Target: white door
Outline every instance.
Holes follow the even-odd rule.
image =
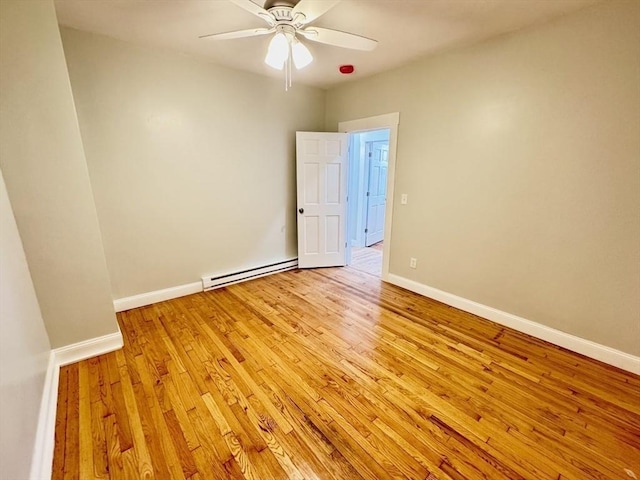
[[[300,268],[308,268],[346,265],[347,179],[348,133],[296,132],[297,167],[298,249],[298,264]]]
[[[388,162],[388,142],[384,141],[374,141],[366,143],[366,149],[369,161],[369,172],[367,196],[367,218],[365,230],[365,246],[370,246],[383,240],[384,234],[384,225],[386,205],[386,193]]]

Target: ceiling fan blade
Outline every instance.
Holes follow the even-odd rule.
[[[255,29],[250,29],[227,32],[210,34],[199,36],[199,38],[207,38],[217,40],[224,40],[240,38],[257,36],[264,35],[270,33],[274,31],[274,29],[264,28],[253,28]]]
[[[342,0],[300,0],[291,12],[293,19],[297,13],[304,15],[303,25],[311,22],[328,11],[330,9]]]
[[[252,1],[250,0],[229,0],[233,3],[251,13],[265,20],[271,26],[275,26],[275,18],[266,10]]]
[[[318,27],[311,27],[298,30],[298,33],[302,34],[306,39],[317,42],[345,48],[368,51],[375,49],[378,43],[376,40],[357,35],[336,30]]]

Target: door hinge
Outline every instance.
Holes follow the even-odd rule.
[[[371,150],[368,154],[369,157],[372,157],[372,153]]]
[[[367,233],[368,233],[368,229],[365,229],[364,232]]]

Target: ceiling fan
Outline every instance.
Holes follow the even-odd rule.
[[[377,45],[377,41],[359,35],[326,28],[312,26],[308,25],[342,0],[268,0],[263,8],[250,0],[229,0],[233,3],[262,19],[268,24],[268,28],[255,28],[228,32],[203,35],[199,37],[217,40],[223,40],[274,34],[270,42],[265,59],[266,64],[278,70],[285,70],[285,85],[287,89],[291,84],[291,63],[295,65],[297,69],[302,69],[312,62],[313,58],[308,48],[300,41],[299,37],[316,42],[344,48],[368,51],[373,50]]]

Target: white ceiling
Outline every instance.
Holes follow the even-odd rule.
[[[302,71],[294,71],[294,81],[326,88],[349,79],[359,78],[396,67],[417,58],[459,45],[474,43],[493,36],[512,31],[568,13],[601,0],[344,0],[311,24],[358,34],[378,40],[380,45],[371,53],[338,48],[306,41],[316,61]],[[207,58],[214,62],[238,69],[280,78],[283,73],[266,66],[263,62],[270,36],[218,41],[199,39],[199,35],[265,26],[263,21],[227,0],[55,0],[59,24],[105,35],[139,44],[166,48]],[[357,71],[349,77],[338,74],[340,64],[353,64]],[[264,0],[253,0],[263,6]]]

